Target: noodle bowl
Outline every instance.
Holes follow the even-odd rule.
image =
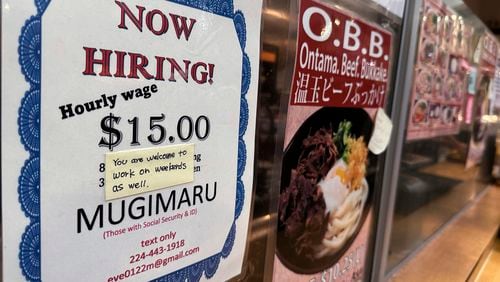
[[[278,226],[277,255],[283,263],[298,273],[316,273],[330,266],[341,257],[355,239],[367,215],[371,195],[367,173],[369,152],[365,140],[369,138],[372,131],[371,119],[364,110],[346,110],[324,108],[313,115],[300,127],[286,150],[283,163],[278,215]]]

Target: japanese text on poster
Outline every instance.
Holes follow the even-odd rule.
[[[316,2],[310,1],[302,3],[299,21],[298,46],[295,63],[295,70],[292,83],[292,105],[328,106],[348,107],[362,107],[377,108],[384,104],[388,86],[391,49],[391,35],[382,29],[355,18]]]

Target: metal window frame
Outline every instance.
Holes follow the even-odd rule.
[[[389,147],[386,153],[384,168],[382,189],[376,228],[376,242],[373,258],[371,275],[369,280],[374,281],[386,281],[389,277],[387,274],[387,261],[391,235],[393,216],[398,185],[401,157],[406,134],[406,129],[409,107],[409,101],[413,84],[414,66],[414,60],[418,47],[420,12],[420,8],[422,4],[422,0],[415,0],[413,1],[406,1],[403,19],[402,33],[399,56],[396,75],[395,93],[400,93],[400,95],[394,95],[392,103],[392,112],[393,130]]]

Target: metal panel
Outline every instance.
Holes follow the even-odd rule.
[[[390,243],[391,229],[398,183],[399,171],[399,167],[405,136],[406,123],[413,78],[414,64],[414,60],[416,53],[419,30],[419,17],[422,0],[416,0],[414,1],[407,1],[403,19],[402,38],[396,78],[395,93],[400,93],[400,95],[394,95],[392,114],[391,116],[394,124],[391,138],[391,142],[386,154],[386,158],[384,170],[383,190],[379,207],[376,237],[376,243],[373,260],[373,269],[371,277],[371,281],[382,281],[386,280],[386,271],[388,252]]]

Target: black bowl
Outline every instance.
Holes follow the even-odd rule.
[[[290,176],[292,169],[296,168],[301,151],[303,140],[314,133],[321,128],[332,128],[335,133],[340,123],[345,120],[352,122],[351,134],[357,137],[363,136],[367,144],[372,134],[373,124],[372,120],[365,110],[361,109],[347,108],[322,108],[316,112],[304,122],[296,133],[284,152],[281,180],[280,194],[283,193],[290,183]],[[357,236],[367,216],[371,204],[373,181],[373,177],[366,177],[369,185],[369,195],[363,211],[361,220],[356,230],[341,249],[332,255],[324,257],[320,259],[311,260],[304,257],[297,253],[294,249],[292,241],[284,235],[284,227],[281,221],[278,219],[277,246],[277,255],[285,266],[289,269],[297,273],[304,274],[313,274],[324,270],[336,263],[347,250]],[[370,158],[374,156],[370,153]]]

